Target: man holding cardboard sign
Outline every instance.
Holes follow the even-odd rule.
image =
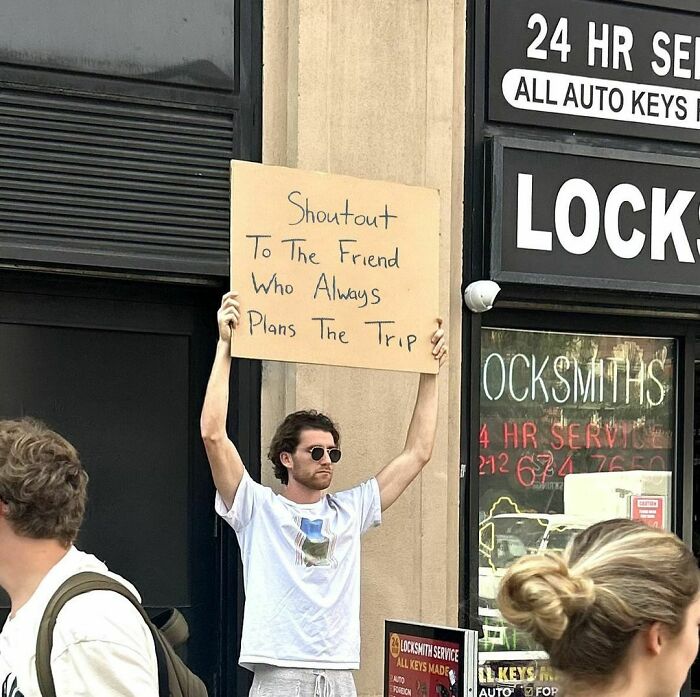
[[[243,560],[246,597],[240,664],[256,673],[251,695],[261,694],[344,697],[356,694],[351,670],[359,668],[360,535],[381,522],[381,512],[393,504],[431,458],[437,423],[438,395],[436,374],[421,374],[417,398],[403,451],[371,479],[347,491],[328,495],[334,467],[341,457],[338,429],[328,417],[313,410],[288,414],[273,437],[269,453],[276,476],[285,486],[281,496],[252,480],[226,431],[231,345],[243,311],[236,292],[227,293],[217,314],[219,338],[201,417],[201,430],[217,491],[216,510],[237,533]],[[440,367],[448,355],[441,321],[432,336],[432,356]]]

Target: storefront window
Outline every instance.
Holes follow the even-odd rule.
[[[515,688],[528,686],[525,695],[556,695],[556,685],[544,653],[501,619],[495,601],[498,584],[508,566],[518,557],[547,550],[563,550],[575,534],[596,521],[621,517],[640,519],[650,525],[669,528],[671,512],[671,473],[674,450],[676,346],[673,339],[491,329],[482,331],[481,351],[479,493],[479,617],[485,633],[479,644],[479,694],[485,697],[507,697],[524,693]]]

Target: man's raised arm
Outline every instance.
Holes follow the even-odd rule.
[[[430,460],[436,436],[438,405],[438,374],[421,374],[417,396],[403,451],[380,471],[376,477],[379,487],[382,510],[386,510],[404,491]],[[439,319],[439,327],[432,337],[433,355],[441,367],[447,358],[447,350],[444,333]]]
[[[205,396],[200,422],[201,433],[210,465],[215,485],[227,508],[231,507],[237,490],[245,470],[244,465],[235,446],[228,436],[226,426],[229,397],[229,381],[231,361],[231,345],[234,329],[238,326],[239,314],[238,292],[232,291],[223,296],[221,306],[217,313],[217,319],[219,335],[215,357]]]

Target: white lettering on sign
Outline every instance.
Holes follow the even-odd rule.
[[[641,190],[630,183],[621,183],[612,189],[602,204],[605,240],[610,251],[619,258],[630,259],[640,255],[649,236],[650,259],[665,261],[670,250],[681,263],[696,263],[695,258],[682,217],[698,194],[694,191],[680,190],[672,192],[660,187],[652,187],[651,200],[648,205]],[[516,246],[521,249],[552,251],[554,235],[563,249],[574,255],[585,255],[598,243],[601,227],[601,202],[598,194],[590,182],[580,178],[573,178],[564,182],[556,194],[553,231],[534,229],[532,217],[533,201],[533,174],[518,172]],[[646,233],[635,227],[623,234],[620,229],[620,214],[623,207],[628,205],[636,212],[649,208],[649,225]],[[575,199],[583,203],[584,219],[583,230],[576,232],[571,229],[571,209]],[[695,250],[700,255],[700,240],[695,239]]]
[[[520,248],[547,251],[552,251],[552,233],[544,230],[533,230],[532,225],[532,174],[518,173],[518,186],[516,244]]]
[[[630,259],[636,257],[642,250],[645,239],[644,234],[638,229],[634,227],[627,240],[621,236],[619,222],[620,211],[624,203],[629,205],[633,211],[637,212],[644,209],[646,205],[643,196],[637,187],[626,183],[621,183],[614,187],[609,194],[605,208],[604,227],[608,245],[615,255],[624,259]]]
[[[612,25],[612,32],[610,24],[602,23],[599,28],[596,22],[591,21],[588,25],[589,29],[588,40],[588,66],[611,67],[617,71],[622,66],[628,71],[632,71],[632,62],[630,54],[634,41],[633,33],[627,26]],[[601,61],[596,62],[598,52]]]
[[[528,28],[533,29],[537,29],[537,34],[529,46],[526,54],[528,58],[540,60],[548,60],[548,51],[540,46],[545,42],[548,32],[548,24],[546,19],[541,13],[535,13],[528,19]],[[561,62],[566,63],[571,49],[571,45],[568,40],[568,19],[562,16],[557,23],[549,43],[549,49],[550,51],[559,53]]]
[[[518,402],[577,404],[606,402],[612,404],[637,404],[652,407],[660,405],[670,393],[663,383],[665,366],[661,359],[655,358],[646,363],[641,359],[638,364],[612,355],[583,361],[563,355],[527,356],[521,353],[505,357],[497,352],[492,352],[485,358],[482,370],[482,388],[485,399],[491,402],[503,399]]]
[[[572,254],[579,255],[585,254],[591,250],[596,242],[598,234],[600,214],[600,209],[596,192],[590,183],[582,179],[570,179],[561,187],[557,196],[555,207],[555,227],[560,242],[563,248]],[[583,202],[585,210],[585,222],[583,231],[578,235],[573,233],[570,226],[570,211],[574,199],[579,199]]]
[[[435,659],[455,662],[459,661],[459,649],[449,647],[440,645],[435,645],[434,647],[433,656]]]
[[[693,36],[683,33],[669,34],[662,30],[654,32],[651,42],[651,51],[654,57],[649,66],[657,76],[696,80],[700,79],[700,36]],[[587,47],[587,66],[592,67],[633,72],[633,49],[635,44],[634,33],[628,26],[604,22],[588,21]],[[573,48],[569,38],[569,19],[565,17],[549,20],[541,12],[535,12],[528,17],[527,28],[534,33],[526,51],[526,58],[547,61],[551,53],[559,53],[560,63],[567,63],[569,54]],[[549,25],[555,26],[550,35]]]
[[[652,191],[651,248],[651,258],[657,260],[664,260],[667,239],[672,239],[679,261],[689,263],[694,263],[694,259],[681,218],[696,193],[692,191],[677,191],[668,207],[666,201],[666,189],[654,187]]]
[[[401,652],[431,658],[433,657],[433,643],[410,640],[403,639],[401,642]]]
[[[652,50],[657,59],[651,62],[651,68],[655,74],[661,77],[671,76],[676,78],[700,80],[700,38],[682,34],[676,34],[669,36],[665,31],[657,31],[652,40]]]

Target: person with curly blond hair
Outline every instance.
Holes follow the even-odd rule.
[[[132,585],[109,571],[98,559],[75,548],[74,544],[84,516],[88,478],[75,448],[67,440],[38,421],[24,418],[17,420],[0,420],[0,585],[11,598],[10,614],[0,634],[0,696],[5,697],[41,697],[35,663],[37,634],[44,611],[52,595],[70,577],[80,572],[91,571],[109,575],[123,584],[138,597]],[[53,635],[51,666],[57,697],[97,695],[101,697],[158,697],[157,660],[152,636],[139,613],[128,600],[112,592],[93,591],[69,600],[58,615]]]
[[[700,576],[694,554],[674,534],[630,520],[616,519],[595,524],[578,535],[562,555],[554,552],[522,557],[510,566],[500,585],[498,603],[502,616],[516,627],[529,633],[548,653],[565,697],[676,697],[698,652],[698,631],[700,624]]]

